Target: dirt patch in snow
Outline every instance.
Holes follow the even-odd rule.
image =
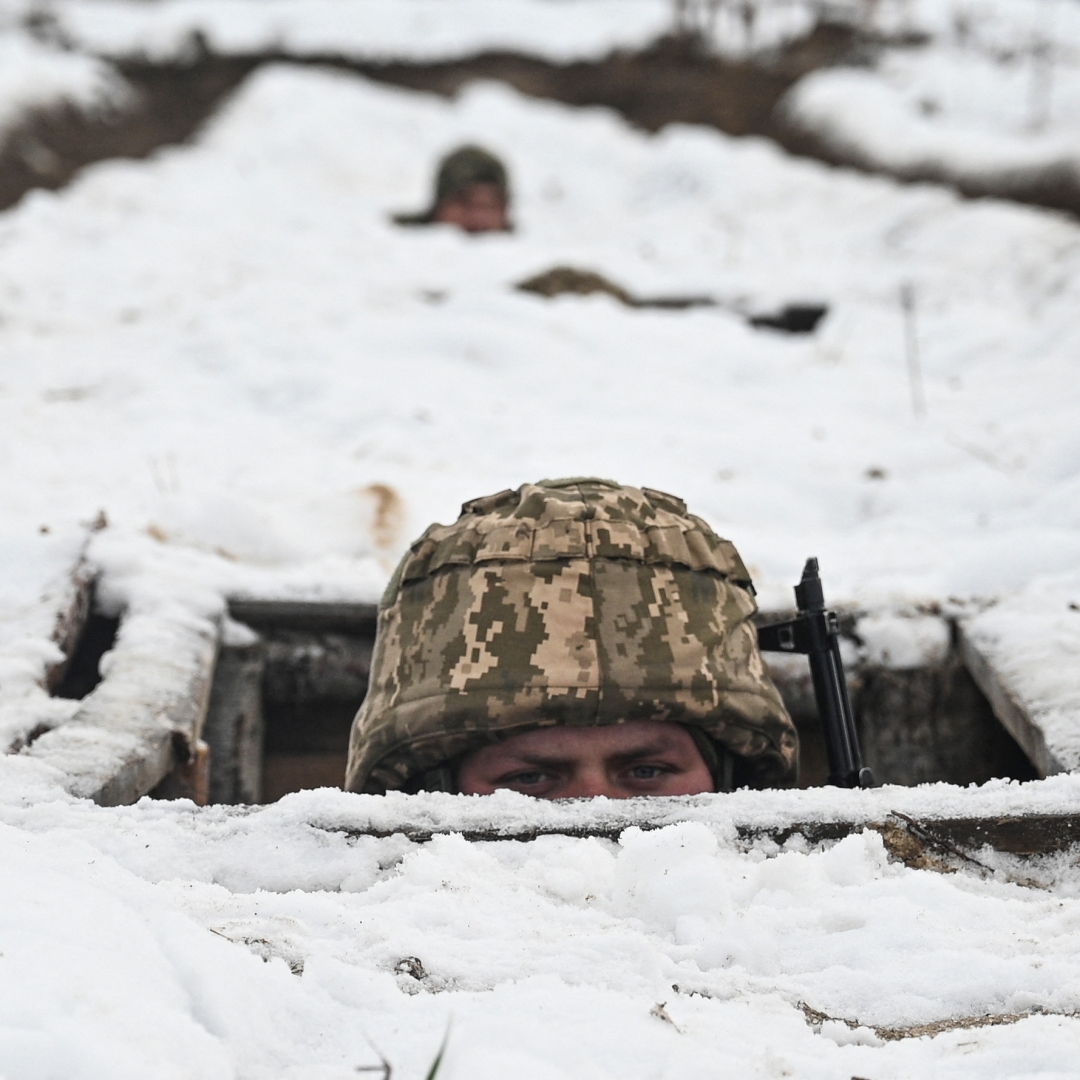
[[[1023,168],[990,170],[959,176],[947,163],[930,159],[902,168],[882,168],[856,148],[840,149],[816,132],[801,128],[778,115],[774,120],[777,141],[793,154],[818,160],[827,164],[856,169],[862,172],[886,175],[905,183],[930,183],[952,188],[966,198],[994,198],[1068,212],[1080,217],[1080,182],[1073,170],[1064,161],[1049,166],[1035,165]]]
[[[705,52],[692,37],[667,37],[639,54],[615,53],[599,62],[581,62],[559,65],[541,59],[506,53],[488,53],[467,60],[418,65],[406,63],[347,65],[377,80],[418,90],[451,96],[470,80],[496,78],[526,94],[579,106],[599,105],[613,108],[637,126],[653,132],[673,122],[704,124],[736,136],[753,135],[780,137],[773,120],[776,103],[798,78],[821,67],[850,61],[866,54],[867,45],[853,28],[826,24],[774,55],[753,61],[731,61]]]
[[[812,1026],[818,1031],[825,1023],[838,1023],[854,1031],[860,1028],[867,1028],[883,1041],[894,1041],[911,1038],[932,1037],[947,1032],[993,1026],[1010,1025],[1031,1017],[1041,1015],[1075,1017],[1077,1013],[1034,1010],[1017,1012],[953,1017],[922,1024],[900,1027],[888,1027],[864,1025],[857,1021],[841,1017],[833,1017],[812,1007],[801,1001],[798,1006]],[[861,1080],[857,1076],[851,1080]]]
[[[124,63],[118,69],[138,92],[138,103],[131,111],[91,116],[71,104],[34,112],[0,144],[0,210],[10,208],[32,188],[58,189],[66,185],[83,166],[110,158],[144,158],[161,146],[180,143],[192,137],[222,101],[261,61],[257,58],[205,58],[185,67]]]

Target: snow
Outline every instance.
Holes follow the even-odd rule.
[[[1041,120],[1050,105],[1031,104],[1027,84],[1032,77],[1017,64],[966,56],[942,57],[939,50],[927,50],[923,56],[894,56],[873,70],[823,69],[800,80],[781,106],[792,125],[815,135],[825,148],[843,160],[906,177],[943,179],[967,188],[1008,193],[1041,180],[1080,190],[1080,159],[1076,151],[1080,97],[1080,65],[1056,69],[1053,114],[1062,120],[1051,125]]]
[[[5,825],[0,827],[0,846],[5,872],[0,878],[4,975],[0,992],[0,1068],[10,1077],[132,1078],[159,1077],[312,1076],[345,1075],[351,1067],[376,1060],[348,1009],[318,988],[295,978],[284,963],[269,963],[207,931],[204,922],[191,918],[165,889],[142,881],[82,839],[41,838]],[[330,1025],[339,1029],[331,1046],[319,1034]]]
[[[984,54],[1023,54],[1048,45],[1055,59],[1075,59],[1080,48],[1080,19],[1071,0],[984,0],[980,2],[928,0],[833,0],[826,6],[807,0],[752,0],[738,5],[702,0],[326,0],[53,0],[47,11],[53,33],[83,50],[110,57],[144,56],[160,60],[181,59],[198,49],[197,36],[214,52],[227,54],[275,52],[291,56],[343,56],[358,60],[453,60],[487,51],[515,51],[561,63],[598,59],[613,51],[641,49],[675,30],[695,32],[713,52],[732,58],[768,57],[771,50],[805,36],[823,18],[832,24],[856,28],[874,40],[910,45],[922,38],[934,43],[959,44]]]
[[[345,75],[275,66],[258,71],[195,147],[162,152],[149,163],[102,163],[62,194],[35,193],[0,225],[0,299],[8,364],[3,399],[8,458],[25,506],[37,526],[64,511],[87,519],[105,507],[114,526],[107,544],[121,561],[161,547],[204,562],[208,574],[235,587],[304,566],[342,594],[373,600],[399,551],[432,520],[452,521],[463,498],[535,477],[595,473],[676,491],[743,550],[768,605],[785,606],[805,555],[819,554],[830,599],[874,603],[1002,593],[1043,572],[1068,569],[1077,559],[1074,349],[1080,228],[1054,216],[851,175],[783,157],[765,143],[679,127],[649,138],[605,113],[531,101],[495,85],[477,86],[450,103],[373,86]],[[387,215],[425,202],[432,161],[447,147],[480,136],[510,161],[516,189],[516,233],[473,239],[442,229],[396,230]],[[725,311],[630,312],[606,297],[542,300],[511,288],[532,273],[563,263],[597,269],[642,295],[715,293],[761,307],[820,297],[832,307],[818,334],[803,338],[753,330]],[[929,419],[910,414],[899,286],[914,280]],[[372,531],[385,499],[393,511]]]
[[[53,108],[66,103],[92,114],[116,112],[131,105],[133,98],[130,88],[105,61],[93,57],[63,50],[37,41],[25,32],[5,26],[0,18],[0,140],[23,120],[28,112]]]
[[[115,611],[155,604],[157,627],[140,646],[133,619],[123,638],[135,658],[188,636],[231,593],[376,599],[398,554],[432,519],[452,521],[462,499],[543,476],[597,473],[677,492],[742,549],[767,607],[786,608],[804,556],[819,555],[830,601],[869,611],[1014,592],[1038,574],[1068,572],[1078,559],[1075,347],[1080,229],[1053,215],[850,175],[784,157],[765,143],[680,127],[646,137],[606,113],[531,101],[497,85],[476,85],[452,102],[386,89],[340,73],[276,66],[257,71],[194,147],[164,151],[148,162],[105,162],[60,194],[36,192],[0,224],[0,301],[7,366],[0,400],[11,502],[26,537],[107,511],[111,527],[95,539],[89,555],[104,571],[103,601]],[[490,238],[392,227],[389,214],[423,204],[437,154],[478,137],[507,157],[514,175],[516,232]],[[727,310],[629,311],[606,297],[541,300],[511,287],[536,272],[565,263],[601,271],[641,296],[710,293],[754,310],[822,298],[832,310],[813,337],[755,331]],[[913,281],[928,418],[910,413],[900,289]],[[49,647],[37,635],[11,646],[33,700]],[[70,718],[70,711],[50,704],[41,718],[25,708],[9,723],[10,742]],[[130,700],[145,700],[151,668],[132,659]],[[941,625],[915,651],[940,647]],[[75,737],[53,733],[36,753]]]
[[[68,605],[72,573],[82,557],[87,537],[84,526],[70,521],[44,532],[21,514],[17,494],[12,491],[5,523],[0,529],[0,565],[5,569],[0,579],[0,744],[5,749],[20,744],[36,727],[60,725],[73,715],[75,703],[49,697],[43,685],[47,668],[63,659],[63,653],[54,638],[58,614]]]
[[[646,832],[631,827],[619,841],[562,837],[471,844],[452,834],[419,845],[400,836],[351,838],[305,824],[338,816],[460,817],[537,819],[574,812],[507,793],[485,799],[438,796],[376,798],[325,791],[305,793],[256,811],[149,802],[109,811],[58,798],[26,808],[0,803],[5,919],[0,932],[7,976],[0,1058],[5,1075],[161,1075],[344,1077],[383,1053],[399,1076],[424,1075],[448,1029],[447,1076],[495,1077],[512,1067],[525,1076],[742,1074],[940,1076],[1070,1075],[1078,1021],[1034,1014],[1013,1024],[890,1041],[890,1029],[990,1014],[1072,1013],[1080,1006],[1076,948],[1080,901],[1070,884],[1048,892],[993,877],[913,871],[889,861],[877,833],[857,833],[828,849],[733,848],[726,820],[772,797],[760,793],[692,800],[707,818]],[[1041,804],[1075,805],[1076,778],[1065,777],[1022,789],[1013,784],[971,795],[1000,809],[1030,802],[1035,789],[1058,789]],[[881,799],[883,792],[819,793],[821,799]],[[813,1020],[803,1006],[839,1020]]]
[[[892,29],[924,34],[921,45],[909,41],[881,49],[869,67],[820,69],[796,83],[781,106],[788,123],[813,135],[826,150],[843,161],[905,177],[944,180],[969,191],[1010,195],[1038,186],[1066,192],[1074,207],[1080,194],[1080,159],[1076,150],[1080,126],[1080,13],[1075,4],[1056,0],[1015,0],[977,6],[921,3],[905,24],[894,23]]]
[[[1080,770],[1080,733],[1075,720],[1080,707],[1080,579],[1076,574],[1037,577],[1023,589],[963,621],[965,631],[973,644],[991,663],[1009,693],[1022,705],[1045,736],[1046,742],[1064,769]]]
[[[741,548],[769,609],[787,608],[805,556],[819,555],[829,600],[860,610],[859,635],[874,661],[903,667],[939,656],[947,627],[932,605],[946,603],[1060,745],[1076,744],[1075,569],[1080,549],[1075,368],[1080,227],[1059,215],[851,174],[788,158],[766,143],[681,127],[646,137],[602,110],[573,110],[480,84],[448,102],[378,87],[339,73],[272,65],[255,74],[195,142],[139,162],[100,163],[59,193],[36,192],[0,219],[0,492],[0,726],[6,739],[53,727],[26,751],[0,757],[0,1074],[10,1078],[151,1076],[345,1078],[386,1058],[398,1079],[425,1076],[446,1035],[443,1077],[1076,1076],[1079,898],[1074,852],[1045,857],[1033,870],[982,851],[990,872],[913,870],[889,859],[878,832],[858,832],[831,846],[754,836],[797,822],[1074,813],[1080,777],[1066,774],[1033,784],[740,793],[672,801],[547,805],[505,793],[485,799],[302,793],[258,809],[155,802],[106,809],[75,797],[74,772],[48,747],[79,738],[78,703],[50,701],[41,688],[59,595],[100,509],[111,522],[89,544],[105,610],[129,612],[102,685],[137,712],[163,679],[182,681],[213,642],[228,594],[375,600],[401,550],[430,520],[452,521],[462,500],[543,476],[595,473],[676,492]],[[437,155],[470,138],[505,155],[514,177],[516,232],[491,238],[392,227],[387,215],[424,205]],[[755,331],[730,310],[630,311],[606,297],[543,299],[515,292],[513,283],[561,263],[599,271],[639,295],[711,294],[755,311],[802,299],[828,302],[830,315],[810,338]],[[554,42],[575,56],[615,42],[611,10],[582,2],[521,7],[522,25],[572,11]],[[912,415],[900,289],[911,283],[928,414]],[[251,6],[219,4],[198,16],[257,42],[266,29]],[[415,49],[475,49],[477,23],[462,19],[415,41]],[[552,836],[467,843],[460,833],[594,828],[622,838]],[[187,11],[164,2],[130,8],[145,30]],[[106,27],[113,7],[88,4],[60,11]],[[945,1020],[937,1034],[896,1030]]]
[[[896,670],[907,670],[937,665],[944,660],[950,646],[950,629],[947,621],[939,616],[888,612],[879,612],[859,618],[854,631],[862,644],[865,661],[871,665]]]
[[[875,823],[899,813],[921,820],[979,817],[990,819],[1030,815],[1068,815],[1075,811],[1080,782],[1075,774],[1061,774],[1033,784],[999,780],[974,788],[937,784],[912,788],[888,786],[865,791],[824,788],[762,792],[743,790],[724,796],[706,795],[671,799],[538,801],[505,790],[484,798],[441,794],[356,796],[329,789],[294,793],[269,806],[216,806],[200,809],[185,801],[166,802],[147,799],[132,807],[100,808],[78,802],[49,784],[48,770],[24,755],[0,759],[5,781],[3,819],[22,828],[91,837],[107,853],[147,880],[162,881],[173,877],[219,883],[234,891],[337,890],[352,872],[349,851],[354,841],[398,835],[411,841],[454,834],[509,840],[544,833],[613,835],[630,828],[660,828],[692,821],[702,825],[728,846],[769,850],[767,834],[825,822]]]
[[[515,51],[542,56],[558,63],[601,58],[614,48],[635,49],[645,47],[671,27],[672,11],[669,0],[397,0],[157,0],[153,5],[130,0],[55,3],[51,10],[61,33],[84,49],[107,56],[143,55],[160,61],[184,56],[192,50],[194,34],[199,34],[213,52],[228,54],[279,51],[298,56],[334,55],[374,61],[407,57],[416,60],[447,60],[486,51]]]

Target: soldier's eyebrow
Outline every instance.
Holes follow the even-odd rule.
[[[564,757],[525,752],[513,752],[512,756],[515,760],[515,764],[509,768],[517,768],[521,765],[550,768],[565,766],[576,760],[573,756]]]
[[[665,739],[654,739],[631,748],[611,755],[606,760],[622,765],[650,758],[663,758],[672,762],[681,761],[682,757],[678,747],[672,745]],[[531,751],[512,751],[513,763],[502,767],[500,771],[504,773],[519,770],[526,767],[551,769],[571,767],[577,763],[578,755],[571,753],[561,755]]]
[[[611,755],[610,760],[622,763],[653,757],[682,756],[677,748],[664,741],[656,741]]]
[[[607,760],[617,765],[623,765],[647,759],[662,758],[673,762],[682,759],[676,748],[670,746],[663,742],[654,742],[610,755]],[[572,767],[577,763],[578,757],[574,753],[563,756],[530,752],[514,752],[514,764],[505,767],[504,771],[515,771],[525,767],[547,769],[554,769]]]

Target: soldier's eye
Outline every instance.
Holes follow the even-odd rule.
[[[523,786],[532,786],[543,782],[548,779],[548,775],[538,770],[533,770],[514,774],[507,778],[507,782],[519,784]]]
[[[637,765],[630,769],[630,777],[637,780],[649,780],[656,779],[667,770],[661,766],[655,765]]]

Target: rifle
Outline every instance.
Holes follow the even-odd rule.
[[[828,783],[839,787],[866,788],[875,784],[872,770],[863,764],[839,648],[839,629],[836,612],[826,611],[817,558],[808,558],[800,582],[794,589],[798,613],[795,619],[758,628],[759,647],[763,651],[805,654],[809,660],[817,707],[824,729],[829,765]]]

